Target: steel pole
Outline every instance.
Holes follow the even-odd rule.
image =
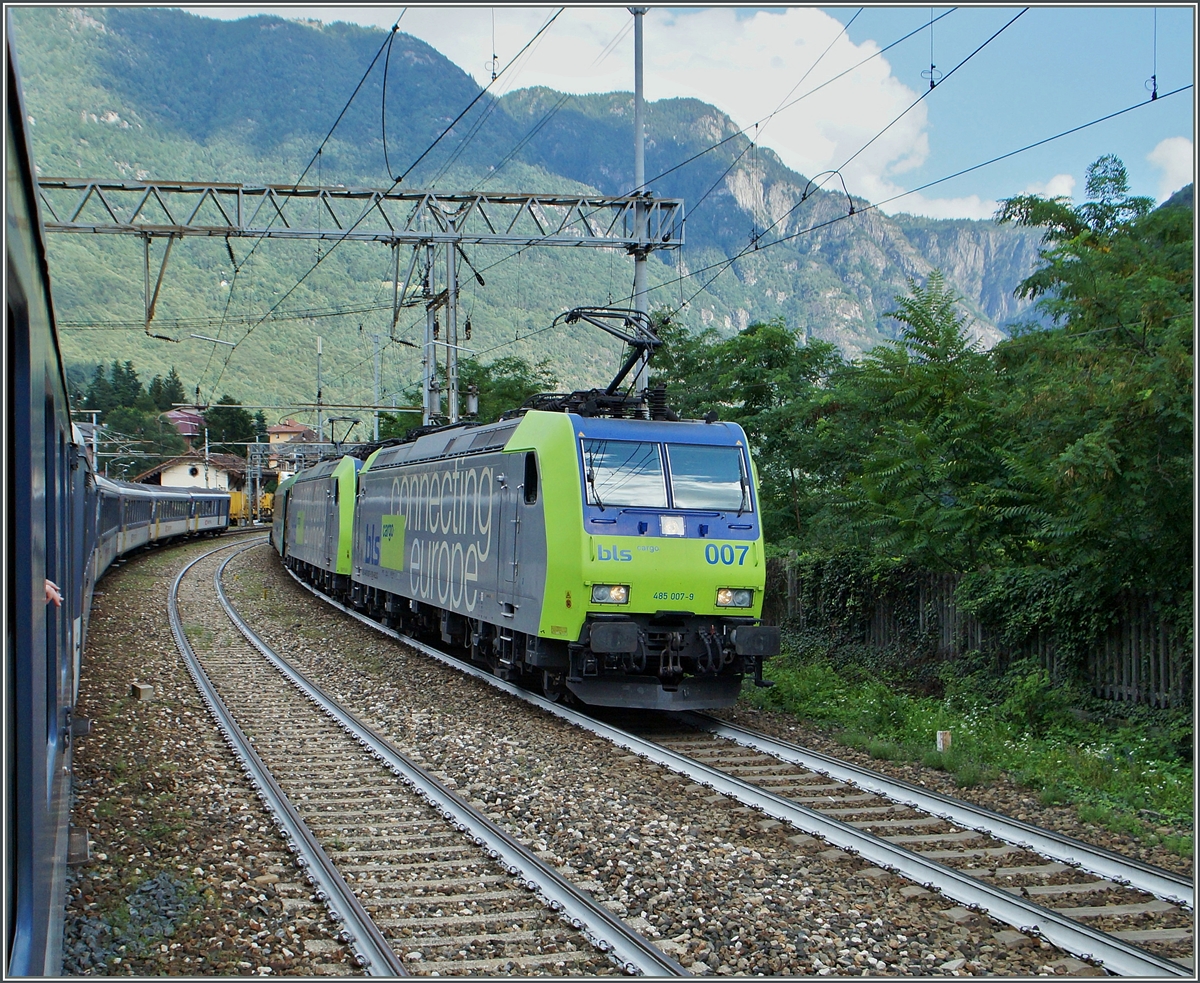
[[[423,412],[422,424],[428,426],[432,422],[432,418],[437,412],[433,404],[436,369],[436,350],[434,344],[434,332],[435,310],[432,306],[434,294],[434,248],[432,243],[426,243],[426,262],[425,293],[427,308],[422,364]]]
[[[321,383],[321,370],[322,338],[318,335],[317,340],[316,365],[316,385],[317,407],[317,425],[318,449],[323,440],[322,386]]]
[[[150,240],[150,236],[146,235],[143,238],[144,278],[144,330],[149,334],[150,312],[150,266],[149,262]]]
[[[630,7],[634,20],[635,64],[634,141],[635,162],[634,172],[635,194],[640,197],[635,207],[635,236],[638,242],[634,252],[634,310],[648,314],[647,279],[647,211],[644,203],[645,165],[644,75],[643,40],[643,22],[647,7]],[[644,356],[639,363],[635,381],[635,392],[639,393],[648,388],[648,357]]]
[[[452,242],[446,244],[447,256],[447,336],[446,369],[448,396],[448,415],[450,424],[458,423],[459,415],[458,368],[457,297],[457,245]]]
[[[374,402],[377,407],[380,400],[381,370],[381,335],[374,334]],[[375,409],[373,415],[373,440],[379,442],[379,410]]]

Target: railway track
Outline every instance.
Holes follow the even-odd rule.
[[[900,872],[924,888],[935,889],[964,907],[956,909],[965,919],[976,909],[1014,926],[1012,944],[1028,944],[1020,935],[1037,935],[1118,975],[1158,977],[1192,976],[1192,887],[1184,878],[921,789],[873,773],[814,755],[699,715],[657,716],[657,731],[636,733],[546,700],[413,639],[407,638],[335,602],[295,577],[302,586],[363,623],[455,667],[770,816],[857,853],[874,864]]]
[[[659,720],[656,732],[639,731],[657,745],[858,829],[978,880],[982,884],[1035,903],[1057,916],[1076,921],[1179,967],[1159,966],[1178,976],[1192,975],[1194,890],[1188,879],[966,803],[702,714],[684,714],[674,721]],[[1155,969],[1150,961],[1117,951],[1104,962],[1124,966],[1131,975],[1142,975]],[[1045,927],[1045,914],[1028,924]],[[987,897],[973,903],[990,911]],[[887,862],[887,853],[880,851],[879,861]]]
[[[181,571],[171,590],[170,616],[176,640],[205,699],[313,887],[362,969],[374,975],[527,975],[604,974],[688,975],[684,969],[546,866],[538,858],[326,696],[262,642],[229,605],[219,581],[226,564],[215,559],[229,544],[200,556]],[[188,633],[207,639],[207,644],[192,645]]]

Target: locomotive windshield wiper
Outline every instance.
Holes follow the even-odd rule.
[[[748,483],[746,479],[745,473],[739,460],[739,478],[741,489],[741,498],[737,515],[739,518],[748,509],[750,504],[748,500],[749,496],[748,491]]]
[[[586,480],[591,488],[594,499],[602,512],[606,510],[596,488],[595,479],[594,460],[590,450],[588,453],[588,466],[586,474]]]

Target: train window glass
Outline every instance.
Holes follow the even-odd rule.
[[[536,504],[538,497],[538,466],[535,452],[527,452],[525,457],[524,480],[524,500],[526,504]]]
[[[733,446],[668,444],[667,449],[673,502],[676,508],[747,512],[751,507],[751,497],[741,449]]]
[[[583,439],[582,444],[586,500],[589,505],[605,506],[609,505],[654,508],[665,508],[667,504],[663,467],[659,445],[653,442],[596,440]]]

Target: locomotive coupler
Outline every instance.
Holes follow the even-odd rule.
[[[723,649],[721,636],[717,634],[715,628],[711,627],[708,632],[700,632],[700,638],[704,645],[705,651],[705,656],[703,660],[697,658],[697,668],[699,673],[708,673],[717,674],[720,670],[723,663]]]

